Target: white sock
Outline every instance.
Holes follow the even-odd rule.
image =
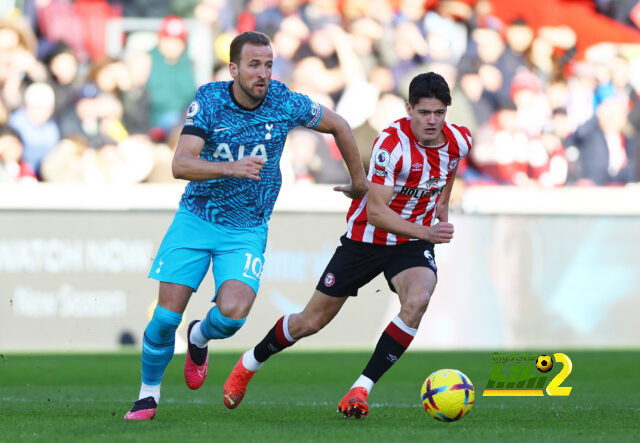
[[[259,362],[255,359],[254,350],[250,349],[243,354],[242,361],[243,366],[247,369],[254,372],[260,369],[263,365],[263,363]]]
[[[200,321],[192,327],[191,332],[189,339],[191,343],[192,343],[198,347],[203,348],[207,346],[209,340],[203,336],[200,325],[201,326],[202,322]]]
[[[155,400],[157,405],[159,404],[161,384],[155,385],[149,385],[142,383],[140,388],[139,399],[148,398],[146,397],[152,396]]]
[[[370,394],[372,389],[374,385],[374,382],[369,378],[363,375],[360,375],[360,376],[352,386],[351,388],[358,387],[362,387],[366,389],[369,394]]]

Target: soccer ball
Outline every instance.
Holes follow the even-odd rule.
[[[450,422],[460,419],[470,411],[473,405],[475,396],[474,388],[470,380],[466,375],[459,371],[454,369],[441,369],[430,374],[422,385],[421,394],[422,403],[427,413],[433,417],[441,421]]]
[[[544,373],[548,372],[552,369],[553,365],[553,361],[551,357],[548,355],[540,355],[536,360],[536,366],[538,370]]]

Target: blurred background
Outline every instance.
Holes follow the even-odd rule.
[[[474,137],[473,151],[460,165],[451,204],[457,238],[449,245],[438,247],[439,285],[414,345],[418,348],[522,348],[527,346],[640,347],[634,314],[640,307],[640,185],[640,2],[633,0],[555,0],[513,2],[508,0],[113,0],[3,0],[0,5],[0,350],[85,349],[110,350],[138,342],[156,297],[157,283],[144,278],[186,183],[172,179],[170,165],[185,112],[199,84],[228,79],[229,45],[234,36],[249,29],[264,32],[271,38],[275,56],[273,77],[345,116],[354,131],[366,169],[376,133],[404,114],[409,81],[418,73],[433,70],[443,75],[451,85],[453,101],[446,120],[469,127]],[[349,201],[331,191],[331,185],[349,180],[333,138],[304,129],[291,131],[282,160],[283,188],[272,219],[261,292],[246,327],[222,346],[242,348],[254,344],[281,314],[302,308],[345,229],[344,217]],[[376,279],[351,302],[329,328],[306,342],[309,347],[370,347],[398,308],[383,279]],[[207,311],[213,288],[210,275],[188,308],[185,319],[195,318]],[[362,336],[350,337],[347,328],[352,317],[362,317]]]

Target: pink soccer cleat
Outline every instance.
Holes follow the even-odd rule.
[[[234,409],[240,404],[245,394],[249,382],[255,373],[255,371],[251,371],[245,368],[242,363],[242,355],[228,377],[223,387],[223,399],[225,406],[229,409]]]
[[[349,391],[342,399],[338,405],[337,412],[343,413],[346,418],[350,417],[354,417],[357,419],[364,418],[368,413],[368,407],[367,403],[368,393],[366,389],[362,387],[352,387]]]
[[[194,320],[189,325],[187,333],[188,348],[186,358],[184,369],[184,375],[187,386],[191,389],[195,390],[201,387],[205,380],[207,375],[209,362],[208,351],[208,346],[201,348],[191,343],[190,336],[193,326],[199,322],[198,320]]]
[[[156,413],[157,408],[157,404],[154,398],[150,396],[136,401],[132,409],[124,415],[124,420],[149,420],[153,419]]]

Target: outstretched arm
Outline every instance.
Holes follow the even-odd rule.
[[[350,198],[358,198],[365,195],[369,184],[367,180],[354,136],[346,120],[336,113],[323,106],[323,114],[319,124],[313,129],[320,132],[332,134],[345,162],[351,178],[351,184],[342,186],[335,187],[334,190],[342,192]]]
[[[404,237],[425,240],[435,244],[438,243],[449,243],[453,236],[453,225],[445,222],[440,222],[433,226],[425,226],[407,221],[389,207],[389,204],[393,196],[393,188],[390,186],[385,186],[380,184],[372,183],[367,198],[367,216],[370,223],[383,230]]]
[[[200,158],[200,154],[204,146],[204,140],[198,136],[182,134],[179,139],[172,163],[172,172],[174,177],[178,179],[184,179],[192,181],[204,181],[224,177],[235,177],[248,178],[254,180],[260,180],[260,173],[265,162],[261,157],[245,157],[235,162],[214,162],[206,160]]]

